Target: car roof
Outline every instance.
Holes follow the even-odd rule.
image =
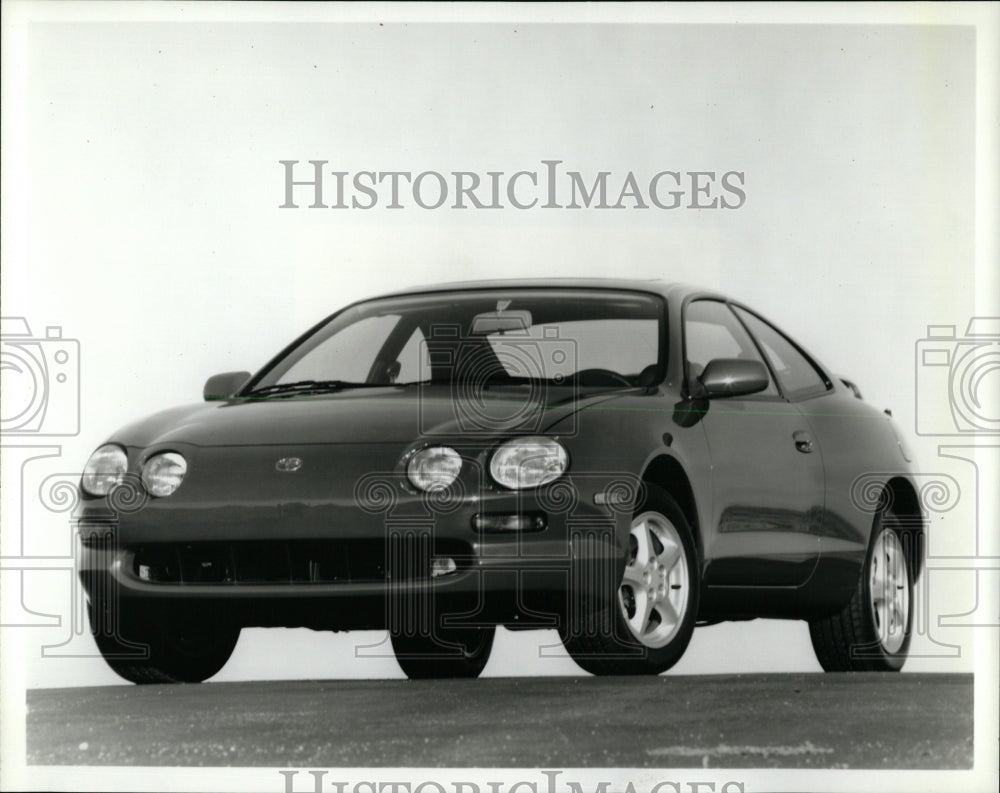
[[[457,281],[417,286],[376,296],[380,298],[439,292],[523,288],[546,288],[599,289],[639,291],[656,294],[666,297],[682,297],[692,294],[707,296],[726,297],[713,291],[692,285],[653,279],[574,278],[526,278]]]

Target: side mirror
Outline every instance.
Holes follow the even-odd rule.
[[[769,383],[768,371],[762,362],[753,360],[717,358],[707,364],[699,379],[707,397],[729,397],[756,393],[766,389]]]
[[[245,371],[220,373],[209,378],[204,386],[203,395],[205,401],[225,400],[230,397],[250,379],[252,373]]]

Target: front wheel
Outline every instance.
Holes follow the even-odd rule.
[[[401,668],[410,679],[457,678],[477,678],[483,670],[489,658],[494,640],[496,626],[482,627],[458,627],[442,628],[430,633],[415,633],[391,632],[391,641],[395,656]]]
[[[199,683],[219,672],[230,658],[240,636],[240,628],[221,620],[215,620],[202,616],[177,614],[166,617],[152,617],[144,622],[134,620],[124,623],[114,619],[110,609],[91,603],[90,614],[92,633],[104,659],[114,672],[124,679],[137,684],[172,683]]]
[[[567,650],[580,667],[594,674],[658,674],[673,666],[686,650],[694,629],[699,599],[699,578],[696,549],[690,526],[676,502],[662,489],[647,483],[645,497],[633,514],[624,569],[617,579],[598,574],[587,576],[575,601],[582,612],[582,620],[572,620],[564,640]]]
[[[910,558],[899,530],[899,521],[890,509],[879,513],[874,526],[872,543],[856,590],[851,600],[838,614],[810,622],[810,635],[817,658],[825,671],[899,671],[905,663],[911,636],[913,613],[913,585]]]

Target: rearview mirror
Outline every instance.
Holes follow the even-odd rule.
[[[251,376],[250,372],[244,371],[237,371],[218,374],[211,377],[207,380],[203,390],[204,401],[224,400],[229,398],[245,384]]]
[[[699,379],[707,397],[729,397],[756,393],[766,389],[769,383],[768,371],[762,362],[753,360],[717,358],[707,364]]]
[[[530,311],[524,310],[510,310],[483,313],[477,314],[473,319],[471,331],[471,335],[490,335],[498,333],[516,333],[525,334],[532,324],[532,315]]]

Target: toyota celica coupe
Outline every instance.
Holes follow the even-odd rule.
[[[220,671],[245,626],[384,631],[403,670],[410,677],[476,677],[486,665],[498,624],[512,630],[555,628],[577,665],[594,674],[658,674],[679,661],[696,626],[762,617],[806,620],[820,665],[832,670],[899,670],[907,656],[913,616],[913,587],[921,568],[924,526],[910,452],[889,415],[864,403],[860,393],[754,310],[713,291],[647,280],[528,280],[464,283],[406,291],[349,305],[306,332],[258,371],[217,374],[205,385],[203,402],[160,412],[119,430],[91,455],[81,479],[80,568],[96,644],[113,671],[133,682],[199,682]]]

